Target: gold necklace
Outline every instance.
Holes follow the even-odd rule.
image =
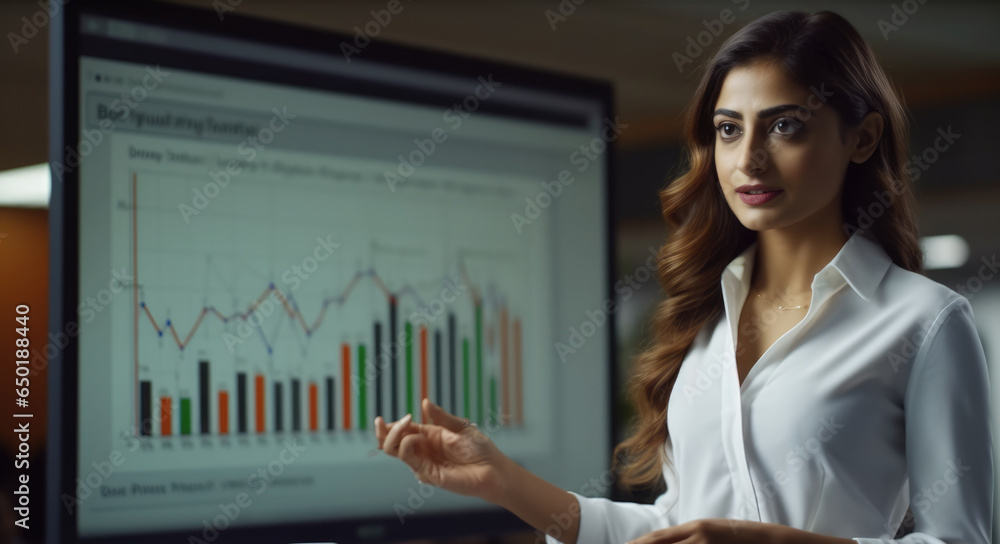
[[[781,311],[791,310],[804,308],[809,306],[809,304],[796,306],[792,307],[788,307],[781,305],[779,305],[762,297],[760,293],[757,293],[756,296],[762,300],[777,307]]]

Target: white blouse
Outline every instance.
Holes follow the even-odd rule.
[[[664,447],[677,472],[663,465],[667,490],[651,504],[626,503],[574,493],[580,505],[579,544],[620,544],[652,531],[703,518],[726,518],[774,523],[865,543],[991,543],[994,478],[986,359],[968,300],[942,284],[896,266],[878,243],[857,232],[813,279],[811,303],[803,319],[768,347],[739,386],[734,349],[738,320],[748,291],[757,242],[730,262],[721,277],[725,314],[702,329],[684,359],[670,397],[667,418],[670,435]],[[891,539],[903,522],[911,533],[897,540]],[[910,505],[913,518],[902,519]]]

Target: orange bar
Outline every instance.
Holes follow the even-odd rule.
[[[318,391],[316,383],[309,383],[309,425],[311,431],[316,431],[318,428]]]
[[[228,420],[229,422],[229,403],[228,392],[224,391],[219,391],[219,417],[220,419],[219,424],[220,434],[228,434],[229,430]]]
[[[351,429],[351,413],[350,390],[350,346],[346,343],[342,343],[342,368],[343,414],[343,429]]]
[[[172,424],[171,401],[171,397],[161,397],[161,436],[170,436],[172,433]]]
[[[420,403],[422,403],[422,399],[428,398],[428,375],[427,352],[427,331],[426,326],[421,325],[419,333],[420,351],[420,364],[421,390]]]
[[[256,431],[259,433],[263,433],[265,429],[264,380],[264,376],[259,374],[255,376],[255,392],[256,414]]]
[[[500,337],[501,371],[501,424],[506,423],[510,417],[509,394],[508,367],[508,342],[507,313],[506,306],[502,306],[500,314]]]
[[[521,332],[521,322],[517,319],[513,319],[514,363],[514,422],[519,425],[523,423],[522,374]]]

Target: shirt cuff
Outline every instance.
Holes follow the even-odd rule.
[[[546,544],[590,544],[592,536],[602,534],[603,530],[600,524],[600,512],[601,508],[595,504],[593,499],[571,491],[567,491],[576,498],[579,508],[579,528],[576,542],[567,542],[559,539],[565,527],[563,525],[571,519],[572,514],[567,513],[567,517],[557,521],[553,525],[559,532],[556,537],[546,534]]]

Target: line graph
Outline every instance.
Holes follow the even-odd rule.
[[[306,335],[310,335],[320,327],[327,310],[331,305],[340,304],[346,301],[356,282],[368,276],[390,301],[404,293],[411,293],[419,305],[423,305],[419,295],[411,286],[405,285],[398,294],[390,292],[374,270],[355,273],[342,295],[323,299],[320,312],[310,325],[299,309],[282,290],[272,283],[266,287],[259,297],[250,304],[245,311],[232,313],[225,315],[213,306],[203,306],[182,340],[172,320],[166,320],[164,327],[160,325],[144,301],[139,300],[139,308],[159,335],[162,336],[165,329],[169,331],[179,349],[183,349],[189,342],[206,315],[212,315],[225,324],[231,320],[246,319],[256,311],[264,300],[273,295],[277,297],[286,313],[301,329]]]
[[[266,435],[277,433],[339,433],[367,430],[374,414],[394,419],[411,412],[419,419],[419,399],[430,396],[449,410],[481,424],[493,423],[511,429],[523,426],[523,328],[516,301],[524,296],[500,286],[505,271],[524,269],[509,245],[503,258],[489,257],[450,241],[392,225],[390,231],[404,232],[403,241],[361,228],[338,239],[353,255],[325,262],[322,269],[300,282],[279,281],[281,267],[258,258],[260,246],[250,242],[261,229],[252,221],[225,247],[252,248],[249,257],[238,251],[227,252],[209,244],[219,241],[218,222],[240,223],[230,211],[250,199],[261,208],[271,199],[247,197],[254,188],[239,193],[243,201],[219,209],[212,222],[176,233],[166,208],[158,205],[191,183],[187,178],[158,172],[132,171],[129,180],[131,254],[134,274],[132,320],[135,425],[148,437]],[[284,231],[306,231],[293,221],[270,220]],[[486,271],[493,279],[474,279]],[[280,261],[282,256],[268,255],[270,261]]]

